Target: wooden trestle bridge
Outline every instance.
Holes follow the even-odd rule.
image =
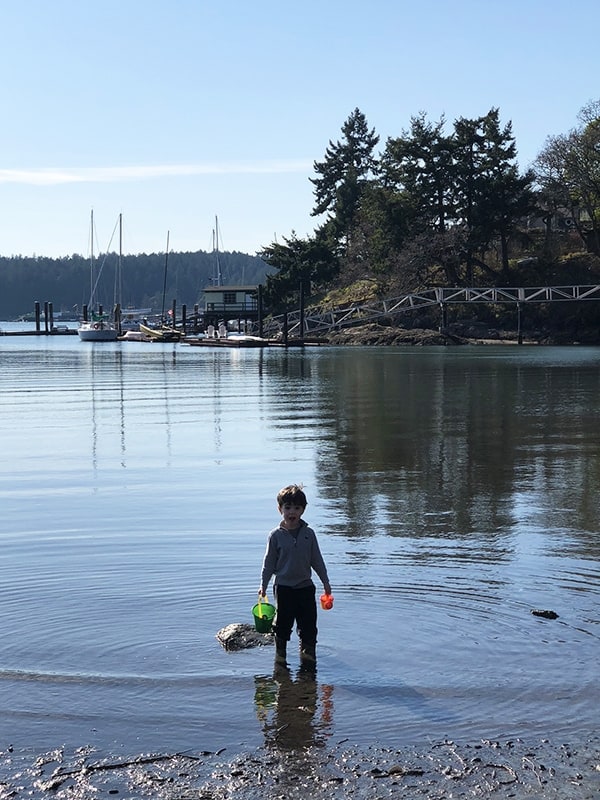
[[[441,314],[440,329],[446,328],[446,306],[453,304],[514,304],[518,312],[520,330],[521,306],[528,304],[536,304],[600,300],[600,285],[574,285],[553,287],[508,287],[476,288],[460,287],[456,288],[438,287],[379,301],[370,301],[366,303],[355,303],[342,307],[318,307],[307,310],[302,309],[274,317],[264,321],[264,335],[271,336],[284,332],[291,337],[301,338],[325,336],[332,331],[386,319],[390,320],[404,313],[437,306]]]

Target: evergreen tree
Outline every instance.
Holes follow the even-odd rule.
[[[427,121],[425,114],[421,114],[411,119],[410,131],[404,131],[401,137],[388,139],[381,163],[382,183],[404,197],[406,210],[410,217],[410,225],[413,235],[427,230],[445,233],[448,223],[453,221],[452,194],[454,159],[453,153],[454,149],[452,138],[444,135],[443,130],[445,122],[443,116],[437,124]]]
[[[314,161],[314,169],[318,177],[309,179],[314,186],[315,206],[312,212],[313,217],[327,214],[326,222],[328,230],[343,247],[347,247],[351,239],[355,221],[365,189],[377,170],[377,161],[373,151],[380,139],[373,129],[369,131],[365,116],[357,107],[342,126],[342,139],[335,144],[330,141],[323,162]]]
[[[90,289],[90,277],[89,260],[79,255],[61,258],[31,257],[0,257],[0,319],[10,319],[33,311],[35,301],[52,302],[55,310],[76,314],[89,299]],[[161,308],[164,279],[164,254],[157,253],[128,255],[122,258],[122,306]],[[214,267],[214,254],[199,252],[172,253],[170,257],[166,302],[177,299],[179,305],[186,304],[189,310],[196,302],[202,304],[204,287],[210,285]],[[221,252],[220,261],[224,283],[242,283],[252,285],[263,283],[268,266],[257,257],[239,253]],[[105,294],[108,303],[112,304],[117,253],[105,254]]]
[[[486,259],[498,241],[501,257],[502,280],[506,279],[508,272],[508,244],[510,235],[520,219],[533,208],[532,176],[529,172],[520,177],[516,161],[516,148],[510,123],[501,128],[498,109],[493,109],[484,116],[474,119],[458,118],[450,135],[444,133],[444,117],[437,123],[428,122],[424,113],[412,118],[410,129],[399,138],[389,139],[381,161],[381,180],[395,195],[404,212],[405,225],[413,242],[420,241],[419,248],[429,254],[432,269],[440,265],[448,283],[473,283],[475,266],[495,277],[496,273]],[[401,258],[399,263],[406,264],[406,258]],[[409,246],[412,253],[417,249]]]
[[[498,109],[491,109],[485,116],[472,120],[461,118],[455,122],[455,188],[457,223],[466,226],[466,279],[468,283],[473,283],[473,267],[475,262],[486,271],[492,272],[485,259],[495,240],[499,240],[502,278],[507,280],[509,267],[508,250],[508,239],[518,222],[536,207],[532,188],[533,174],[528,172],[521,176],[516,161],[516,146],[510,122],[501,128]]]
[[[275,314],[280,313],[291,307],[298,308],[301,290],[307,298],[317,289],[328,284],[338,272],[338,262],[329,243],[322,233],[318,232],[313,238],[299,239],[294,232],[289,239],[284,238],[285,244],[275,243],[264,249],[259,255],[266,264],[278,271],[267,276],[263,298],[267,312]]]

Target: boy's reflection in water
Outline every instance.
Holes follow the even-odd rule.
[[[316,745],[323,745],[331,727],[333,710],[332,686],[318,685],[315,668],[300,668],[294,678],[288,667],[276,665],[272,676],[255,676],[255,704],[257,716],[262,726],[266,744],[284,749],[306,748]]]

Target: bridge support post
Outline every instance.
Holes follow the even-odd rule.
[[[300,283],[300,339],[302,342],[304,338],[305,318],[305,287],[303,279]]]
[[[447,327],[447,307],[445,303],[440,303],[440,321],[439,332],[444,333]]]
[[[523,344],[522,327],[522,305],[519,301],[517,304],[517,324],[518,344],[521,345]]]
[[[263,289],[262,284],[259,284],[257,294],[257,306],[258,328],[258,336],[262,339],[264,334],[263,327]]]

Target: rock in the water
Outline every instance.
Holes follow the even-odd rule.
[[[551,610],[538,609],[534,609],[530,612],[534,615],[548,619],[556,619],[560,616],[556,612]]]
[[[226,650],[238,650],[247,649],[259,646],[272,645],[274,640],[272,633],[259,633],[252,625],[245,623],[234,623],[224,627],[217,632],[216,637]]]

